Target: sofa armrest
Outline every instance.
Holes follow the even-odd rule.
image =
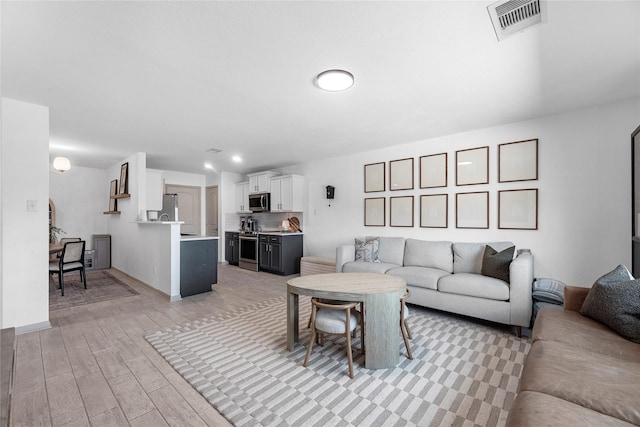
[[[355,247],[352,243],[351,245],[342,245],[337,247],[336,252],[336,272],[341,274],[343,265],[348,262],[352,262],[355,261]]]
[[[589,292],[590,288],[566,285],[564,289],[564,310],[569,311],[579,311],[581,308]]]
[[[521,253],[510,263],[510,285],[511,325],[529,327],[532,313],[532,287],[534,275],[533,273],[534,267],[534,259],[532,253]]]

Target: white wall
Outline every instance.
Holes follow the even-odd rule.
[[[205,175],[170,171],[165,171],[163,174],[164,185],[176,185],[198,187],[200,188],[200,200],[201,211],[200,215],[201,221],[201,227],[200,234],[205,236],[206,232],[205,220],[206,216],[206,193],[205,189],[206,183],[206,179]],[[178,216],[180,219],[180,207],[178,207]]]
[[[309,200],[305,220],[305,255],[334,256],[336,245],[352,243],[354,237],[368,235],[398,235],[430,240],[473,241],[511,240],[520,248],[531,248],[535,257],[535,276],[552,277],[570,284],[591,285],[596,278],[619,264],[631,265],[631,187],[630,134],[640,123],[640,98],[628,101],[491,128],[305,164],[287,168],[284,172],[304,174],[308,181]],[[448,152],[449,165],[448,188],[421,190],[415,184],[415,190],[364,194],[363,189],[363,168],[365,164],[384,161],[388,161],[410,157],[415,159],[415,180],[419,177],[418,157],[442,152]],[[539,180],[497,184],[497,144],[539,138]],[[498,230],[497,200],[498,190],[539,188],[539,213],[538,230]],[[486,230],[455,229],[455,193],[471,191],[490,191],[490,228]],[[455,151],[488,145],[490,149],[490,184],[455,187]],[[449,193],[449,227],[445,229],[419,228],[419,195]],[[415,195],[414,228],[389,227],[389,196]],[[363,198],[381,196],[387,197],[387,227],[363,227]],[[325,185],[335,185],[336,198],[330,202],[323,197]]]
[[[109,183],[105,169],[100,169],[80,167],[72,165],[71,169],[63,174],[55,173],[50,173],[49,192],[49,197],[55,205],[56,209],[55,225],[63,230],[67,234],[60,234],[58,238],[71,237],[80,237],[86,241],[87,249],[92,249],[93,242],[92,235],[97,234],[107,234],[107,215],[102,214],[109,209]]]
[[[0,328],[15,327],[20,332],[49,326],[48,287],[48,208],[49,164],[48,152],[49,136],[49,111],[46,107],[9,99],[2,98],[1,180],[2,184],[1,205],[2,214],[1,221],[2,268],[0,273],[2,285],[1,291],[2,317],[0,321]],[[27,200],[35,201],[36,211],[27,211]]]

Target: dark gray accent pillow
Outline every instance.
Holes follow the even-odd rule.
[[[635,343],[640,343],[640,280],[635,280],[624,266],[619,266],[614,270],[598,279],[591,288],[581,308],[580,313],[608,326],[623,337]]]
[[[482,265],[481,274],[489,277],[493,277],[504,281],[510,284],[510,277],[509,273],[510,264],[513,259],[513,255],[515,250],[515,246],[512,246],[499,252],[492,248],[491,246],[487,245],[484,252]]]

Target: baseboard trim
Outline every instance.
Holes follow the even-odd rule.
[[[48,321],[44,321],[46,322],[41,322],[28,325],[21,326],[19,327],[15,327],[15,335],[20,335],[41,330],[50,329],[52,324]]]

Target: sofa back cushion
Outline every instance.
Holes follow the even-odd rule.
[[[410,238],[406,240],[403,266],[413,266],[434,268],[445,271],[449,273],[453,272],[453,263],[452,242],[448,241],[427,241]]]
[[[509,247],[514,246],[512,242],[473,243],[459,242],[453,244],[453,273],[468,273],[481,274],[485,246],[488,245],[499,252]]]
[[[379,242],[378,251],[378,257],[381,262],[394,264],[401,266],[403,261],[405,242],[405,237],[383,237],[378,237]],[[375,236],[367,236],[365,240],[375,239]]]

